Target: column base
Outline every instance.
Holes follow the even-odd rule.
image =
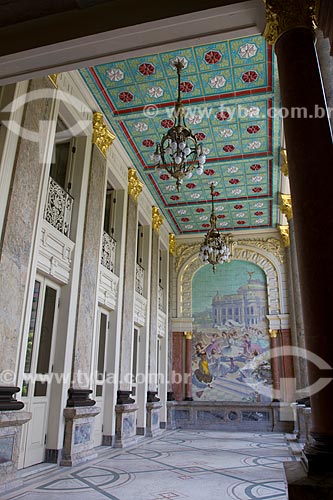
[[[30,420],[32,416],[30,412],[14,411],[1,411],[0,416],[0,492],[20,486],[23,482],[17,479],[17,472],[20,448],[22,426]]]
[[[94,406],[96,403],[96,401],[90,399],[89,396],[93,391],[90,389],[81,389],[69,388],[68,391],[67,407],[71,408],[75,407],[79,407]]]
[[[156,391],[147,391],[147,401],[148,403],[159,402],[160,400],[161,399],[156,396],[158,392]]]
[[[117,390],[117,405],[121,405],[134,404],[135,402],[135,400],[134,399],[130,397],[132,391]]]
[[[271,407],[273,411],[273,419],[272,432],[292,432],[294,426],[294,422],[293,411],[289,403],[284,403],[272,402]]]
[[[191,397],[186,397],[185,396],[184,401],[193,401],[193,398]]]
[[[170,430],[175,430],[177,427],[176,423],[175,410],[177,403],[175,400],[171,400],[173,401],[168,401],[167,406],[167,429]]]
[[[3,411],[15,411],[20,410],[24,407],[24,403],[16,400],[13,395],[20,391],[20,387],[8,386],[0,386],[0,412]]]
[[[158,402],[147,402],[146,406],[147,410],[146,436],[151,437],[155,437],[163,432],[160,426],[160,408],[162,408],[162,403]]]
[[[167,394],[167,401],[175,401],[175,399],[173,391],[168,391]]]
[[[72,466],[77,465],[85,461],[95,458],[97,455],[94,449],[93,435],[94,417],[100,413],[101,409],[98,407],[79,407],[75,408],[64,408],[65,424],[65,435],[62,459],[59,465],[66,466]]]
[[[137,410],[138,408],[136,404],[118,404],[115,406],[116,418],[116,424],[115,447],[118,448],[123,448],[131,446],[136,444],[137,440],[136,435],[136,426]]]
[[[301,462],[286,462],[284,465],[284,470],[287,482],[288,492],[288,500],[332,500],[333,496],[333,475],[321,476],[308,476],[306,469]]]
[[[304,453],[303,460],[306,466],[308,475],[313,476],[328,475],[333,478],[333,436],[329,436],[314,432],[310,432],[309,436],[303,451]]]

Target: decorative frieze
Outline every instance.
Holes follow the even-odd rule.
[[[114,310],[116,309],[118,294],[119,277],[105,267],[101,265],[100,271],[98,293],[98,298],[99,304],[103,305],[110,309]]]
[[[163,218],[160,214],[159,209],[155,206],[153,206],[152,209],[152,226],[153,230],[159,233],[160,228],[163,222]]]
[[[316,21],[319,3],[318,0],[264,0],[266,8],[266,27],[264,32],[264,36],[269,44],[275,44],[279,37],[286,32],[298,28],[305,28],[313,30],[316,28]]]
[[[158,309],[162,311],[164,311],[164,290],[162,286],[160,285],[159,284],[158,295]]]
[[[135,293],[134,310],[134,323],[139,326],[141,327],[145,326],[146,322],[147,310],[147,299],[137,293]]]
[[[135,289],[138,294],[143,295],[144,291],[144,270],[137,262],[136,267],[136,284]]]
[[[116,240],[113,239],[109,234],[104,231],[103,230],[102,245],[101,264],[109,270],[109,271],[114,272],[115,266],[116,244]]]
[[[159,310],[158,312],[157,331],[157,335],[160,339],[161,338],[165,337],[167,330],[167,319],[166,315],[163,311]]]
[[[292,205],[291,196],[290,194],[286,194],[280,193],[280,203],[279,207],[281,212],[285,215],[288,221],[292,219],[293,215],[292,210]]]
[[[142,191],[143,185],[143,183],[138,179],[136,169],[132,168],[128,170],[128,195],[132,197],[134,201],[137,201],[139,196]]]
[[[110,131],[104,121],[102,113],[95,112],[93,116],[93,132],[92,143],[96,145],[105,157],[108,149],[112,144],[116,136]]]

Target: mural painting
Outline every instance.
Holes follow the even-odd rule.
[[[268,314],[266,277],[263,271],[254,264],[243,261],[232,261],[232,262],[218,266],[215,275],[209,265],[203,267],[193,276],[192,289],[193,342],[192,372],[193,390],[193,400],[240,402],[269,402],[272,397],[272,379],[269,352],[270,342],[266,315]]]

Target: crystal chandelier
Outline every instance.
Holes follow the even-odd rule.
[[[199,256],[203,262],[212,264],[214,273],[215,273],[217,264],[231,261],[233,242],[231,242],[231,235],[227,233],[224,237],[216,227],[217,217],[214,210],[214,188],[217,183],[213,181],[210,185],[211,189],[212,203],[212,210],[210,218],[210,228],[208,232],[205,236],[204,241],[201,246]]]
[[[160,143],[157,143],[154,158],[155,164],[157,169],[161,170],[165,169],[170,175],[177,180],[176,184],[178,192],[184,178],[189,179],[192,177],[194,168],[200,176],[203,172],[203,166],[206,161],[206,157],[203,152],[202,144],[198,142],[190,129],[186,126],[185,119],[185,110],[181,98],[181,84],[180,80],[181,70],[185,67],[183,61],[178,59],[174,64],[177,71],[178,79],[178,98],[173,113],[175,121],[173,126],[163,136]]]

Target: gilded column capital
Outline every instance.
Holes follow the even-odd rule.
[[[264,36],[269,44],[275,44],[279,37],[286,32],[296,28],[306,28],[311,30],[315,30],[319,6],[319,0],[263,0],[266,7],[266,27],[264,32]]]
[[[164,219],[163,218],[159,211],[158,207],[154,206],[152,208],[152,224],[153,230],[155,230],[158,234],[159,232],[159,230],[162,224]]]
[[[289,229],[289,225],[288,224],[286,225],[280,225],[278,226],[283,243],[285,247],[289,247],[290,245]]]
[[[279,330],[275,329],[269,329],[269,332],[270,338],[277,338],[279,333]]]
[[[192,332],[191,332],[187,331],[189,332],[184,332],[185,339],[188,340],[192,340],[193,337]]]
[[[281,170],[284,176],[288,177],[289,176],[288,163],[287,152],[286,148],[281,148],[281,158],[282,156]]]
[[[112,144],[116,136],[110,131],[104,121],[103,113],[95,112],[93,115],[93,132],[92,143],[96,145],[105,157],[106,157],[107,150]]]
[[[174,256],[176,255],[176,244],[175,235],[172,233],[170,233],[169,236],[169,253]]]
[[[56,73],[54,74],[48,75],[49,80],[50,80],[55,88],[58,88],[57,82],[58,74]]]
[[[135,200],[133,201],[137,201],[143,187],[143,183],[138,179],[136,170],[134,168],[130,168],[128,171],[128,194]]]
[[[292,210],[292,205],[291,196],[290,194],[286,194],[280,193],[280,203],[279,207],[281,212],[286,216],[288,221],[292,219],[293,215]]]

